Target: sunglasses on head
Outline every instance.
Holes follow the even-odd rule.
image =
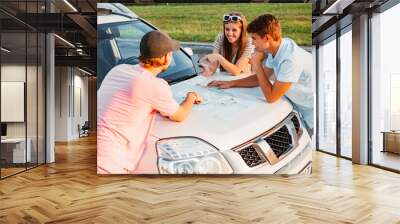
[[[235,15],[224,15],[223,17],[223,21],[225,22],[230,21],[237,22],[243,19],[239,16]]]

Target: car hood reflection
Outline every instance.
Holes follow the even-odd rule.
[[[259,87],[253,88],[240,88],[224,89],[210,88],[205,85],[214,79],[232,79],[232,76],[227,76],[219,75],[207,78],[200,75],[191,79],[171,86],[175,99],[180,103],[184,100],[187,92],[194,91],[200,94],[203,99],[202,103],[194,106],[190,114],[186,120],[182,122],[174,122],[161,116],[157,116],[155,125],[151,135],[157,138],[163,138],[183,136],[196,136],[212,144],[222,151],[230,149],[252,139],[257,136],[270,129],[280,122],[292,111],[292,107],[289,102],[285,99],[280,100],[272,104],[267,103]]]

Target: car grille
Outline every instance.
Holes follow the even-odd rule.
[[[270,146],[276,155],[278,157],[290,150],[292,147],[292,138],[287,127],[286,126],[282,126],[279,130],[275,132],[271,135],[263,139],[270,145]]]
[[[269,145],[277,158],[289,152],[293,148],[295,144],[292,140],[297,138],[301,129],[301,125],[300,120],[297,114],[293,114],[293,116],[290,116],[281,123],[278,129],[274,129],[272,133],[270,132],[266,134],[270,134],[261,138],[269,144]],[[246,145],[242,148],[236,149],[245,162],[249,167],[253,167],[266,162],[267,160],[265,156],[262,151],[256,150],[252,145],[256,140],[255,138],[252,143]],[[289,127],[294,127],[293,132],[289,131]],[[291,136],[291,134],[297,135],[297,137]]]
[[[300,125],[300,123],[297,116],[293,116],[291,120],[292,121],[295,128],[297,134],[299,133]]]
[[[240,156],[242,157],[245,162],[249,167],[253,167],[265,162],[265,159],[261,158],[257,151],[252,147],[254,146],[248,146],[239,151]]]

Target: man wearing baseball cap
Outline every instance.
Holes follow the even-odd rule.
[[[172,52],[178,50],[180,46],[178,42],[172,39],[166,34],[159,31],[151,31],[144,35],[140,43],[140,63],[136,65],[121,64],[109,71],[98,91],[98,116],[97,139],[97,174],[121,174],[144,173],[157,173],[156,164],[156,152],[145,152],[147,140],[154,124],[157,112],[173,121],[183,121],[188,115],[193,105],[201,102],[201,98],[196,92],[188,92],[184,101],[179,105],[174,99],[170,87],[166,81],[156,76],[166,70],[172,61]],[[147,158],[142,161],[143,155]]]

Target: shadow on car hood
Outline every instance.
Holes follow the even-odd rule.
[[[271,104],[267,103],[259,87],[253,88],[235,88],[222,90],[220,89],[206,87],[206,84],[215,79],[232,79],[232,76],[220,75],[207,78],[199,76],[171,86],[175,98],[179,103],[183,101],[187,92],[194,91],[200,94],[204,101],[198,105],[194,105],[190,114],[186,120],[182,122],[174,122],[158,114],[155,125],[151,135],[157,138],[164,138],[182,136],[194,136],[202,139],[212,144],[222,151],[230,149],[254,138],[273,127],[284,119],[292,110],[292,106],[285,98]]]

